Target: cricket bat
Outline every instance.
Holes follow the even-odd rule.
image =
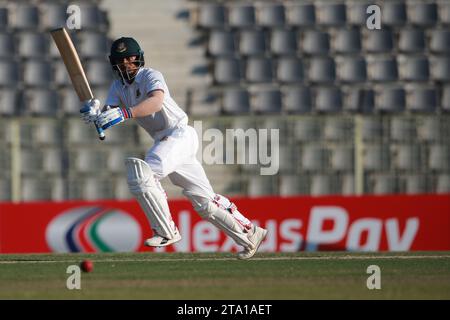
[[[93,94],[88,81],[77,52],[72,41],[65,28],[59,28],[51,31],[52,37],[59,51],[65,65],[73,86],[79,98],[80,103],[93,98]],[[102,129],[95,124],[98,135],[101,140],[105,140],[105,134]]]

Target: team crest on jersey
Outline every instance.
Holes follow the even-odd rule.
[[[141,93],[139,89],[140,88],[137,88],[136,93],[136,98],[139,98],[141,94]]]
[[[127,48],[124,42],[120,42],[117,47],[116,51],[120,53],[126,51],[127,49]]]

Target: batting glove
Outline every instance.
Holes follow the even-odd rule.
[[[83,119],[85,123],[90,123],[95,122],[97,118],[101,111],[100,110],[100,101],[97,99],[91,99],[86,101],[80,110],[82,121]]]
[[[96,122],[98,126],[105,130],[132,117],[132,114],[130,108],[122,108],[118,107],[120,108],[112,108],[105,111],[101,112],[97,118]]]

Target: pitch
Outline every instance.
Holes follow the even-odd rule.
[[[311,253],[288,253],[260,253],[248,261],[239,261],[231,253],[138,253],[23,255],[0,255],[0,299],[183,299],[346,299],[450,299],[450,252],[378,253],[323,252]],[[81,273],[81,290],[69,290],[66,286],[67,278],[71,275],[65,272],[70,265],[76,265],[86,258],[94,261],[94,271],[90,273]],[[366,272],[369,265],[376,265],[380,267],[381,275],[381,289],[369,290],[366,285],[367,280],[370,275]]]

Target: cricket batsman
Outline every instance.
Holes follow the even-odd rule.
[[[188,125],[188,116],[171,97],[168,87],[161,72],[144,66],[144,53],[135,39],[128,37],[122,37],[113,42],[109,58],[113,70],[118,78],[112,82],[104,107],[100,109],[100,102],[96,99],[88,100],[80,110],[82,118],[86,123],[94,122],[104,130],[129,120],[133,119],[155,140],[154,144],[148,151],[144,160],[130,157],[125,159],[129,189],[139,203],[146,215],[153,231],[153,236],[145,241],[145,246],[158,247],[171,245],[181,240],[181,236],[171,216],[166,194],[159,181],[167,176],[173,184],[182,188],[184,194],[190,201],[198,214],[218,228],[245,249],[237,254],[239,259],[249,259],[254,255],[267,234],[266,230],[251,223],[236,207],[229,199],[214,192],[202,166],[195,156],[198,149],[198,137],[194,128]]]

